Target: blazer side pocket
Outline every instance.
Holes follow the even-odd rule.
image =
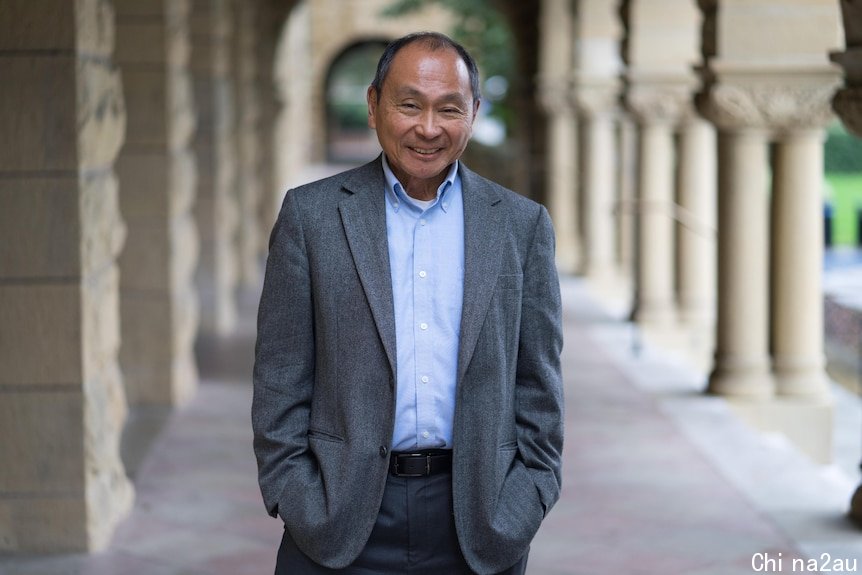
[[[307,433],[308,439],[317,439],[330,442],[337,443],[344,443],[344,439],[337,435],[318,429],[314,428],[310,428]]]

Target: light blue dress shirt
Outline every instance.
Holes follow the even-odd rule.
[[[383,166],[386,183],[386,221],[395,317],[397,362],[395,427],[391,449],[397,451],[432,448],[451,448],[456,391],[457,365],[463,297],[464,261],[464,221],[462,187],[456,160],[437,192],[437,197],[429,202],[420,202],[409,197],[391,170],[384,155]]]

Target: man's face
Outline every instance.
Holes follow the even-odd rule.
[[[368,89],[369,126],[377,131],[377,136],[393,172],[402,184],[409,189],[418,185],[438,187],[445,177],[447,168],[461,156],[472,133],[472,128],[479,102],[473,99],[467,67],[455,51],[450,49],[430,50],[419,41],[401,49],[394,57],[378,98],[373,88]]]

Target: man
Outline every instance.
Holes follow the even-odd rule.
[[[554,264],[552,227],[546,209],[471,172],[458,161],[470,137],[479,104],[478,73],[473,59],[461,46],[439,33],[419,33],[396,40],[385,50],[368,93],[369,124],[377,133],[384,155],[365,166],[289,191],[272,234],[265,282],[259,310],[252,413],[260,485],[267,510],[286,524],[275,573],[289,574],[524,573],[530,541],[559,494],[563,403],[559,359],[562,342],[559,286]]]

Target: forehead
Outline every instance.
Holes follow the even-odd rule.
[[[400,90],[405,88],[422,89],[432,89],[436,87],[444,87],[450,90],[456,90],[469,97],[471,92],[469,72],[466,65],[455,50],[448,47],[433,49],[419,42],[404,47],[396,53],[392,61],[388,76],[384,83],[384,90],[388,86],[394,90]]]

